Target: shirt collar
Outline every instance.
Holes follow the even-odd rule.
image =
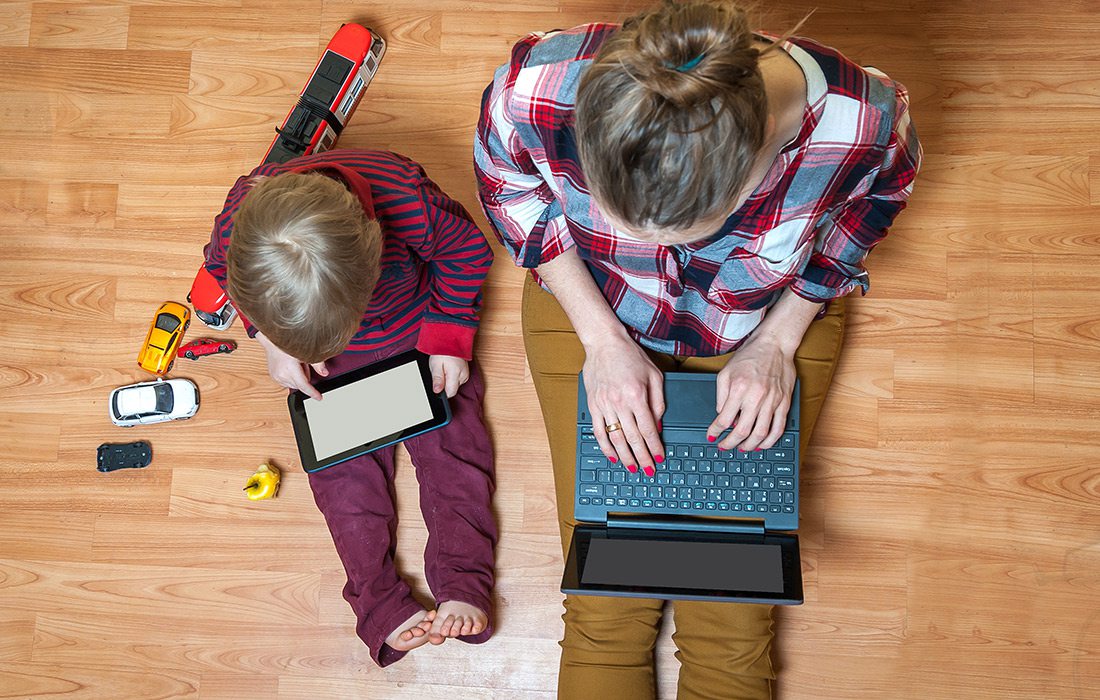
[[[354,170],[338,163],[320,161],[292,167],[285,171],[298,173],[307,172],[320,172],[329,171],[336,174],[358,198],[368,219],[377,219],[369,182],[361,175]]]
[[[803,72],[806,80],[806,104],[799,132],[795,138],[781,149],[781,154],[799,148],[807,141],[819,122],[824,111],[828,90],[828,86],[823,72],[818,64],[808,52],[788,39],[781,44],[781,48],[787,52],[799,65]]]

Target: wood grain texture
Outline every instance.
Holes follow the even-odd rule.
[[[481,92],[515,40],[529,32],[623,18],[647,2],[583,0],[411,0],[397,4],[358,0],[129,0],[0,2],[0,243],[0,546],[0,698],[390,699],[549,699],[555,694],[561,625],[561,553],[545,432],[523,354],[519,313],[523,274],[500,248],[488,281],[477,355],[487,379],[485,414],[498,458],[497,636],[481,647],[448,642],[380,670],[370,660],[342,594],[344,571],[297,461],[282,391],[267,378],[265,356],[237,324],[224,335],[241,344],[234,354],[179,362],[174,373],[197,382],[204,405],[192,421],[124,430],[110,425],[105,404],[111,388],[145,379],[134,362],[155,305],[166,299],[184,300],[227,188],[257,163],[335,29],[348,20],[373,25],[390,43],[381,69],[340,144],[394,150],[415,159],[483,225],[469,159]],[[851,299],[846,348],[805,463],[800,534],[807,603],[776,612],[777,697],[801,700],[1019,700],[1100,698],[1100,324],[1100,42],[1100,17],[1092,0],[900,0],[799,0],[763,9],[759,27],[783,33],[815,9],[801,32],[887,73],[907,86],[926,161],[908,209],[870,259],[871,292]],[[399,451],[397,564],[425,605],[432,601],[421,570],[425,537],[413,469]],[[150,468],[99,474],[94,465],[97,444],[140,439],[154,443]],[[253,504],[240,493],[247,476],[264,460],[285,472],[279,499]],[[657,653],[659,697],[675,698],[677,667],[667,615]],[[189,336],[217,335],[193,324]]]

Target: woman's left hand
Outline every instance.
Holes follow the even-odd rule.
[[[786,352],[776,343],[766,338],[750,338],[730,359],[717,376],[717,417],[708,429],[708,439],[714,440],[729,427],[731,431],[717,446],[724,450],[740,449],[745,452],[769,448],[774,445],[784,432],[796,375],[793,354]]]
[[[453,398],[462,384],[469,380],[469,368],[468,361],[458,357],[443,355],[430,355],[429,360],[429,366],[433,380],[433,391],[437,393],[445,390],[448,398]]]

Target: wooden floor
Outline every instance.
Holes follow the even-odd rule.
[[[490,277],[478,356],[488,376],[487,412],[498,453],[499,633],[483,648],[447,642],[380,671],[354,634],[353,617],[340,595],[343,571],[296,459],[282,392],[267,378],[262,352],[233,327],[240,351],[178,366],[202,391],[203,409],[190,422],[125,430],[110,425],[105,401],[111,388],[147,378],[133,364],[156,304],[185,297],[225,190],[259,160],[330,36],[341,23],[356,20],[374,27],[389,40],[389,51],[341,146],[394,149],[420,161],[443,187],[476,212],[470,148],[481,92],[516,38],[527,32],[621,17],[646,3],[590,0],[216,1],[0,2],[0,432],[0,698],[550,699],[554,693],[560,630],[560,556],[545,435],[523,356],[518,313],[522,275],[502,254]],[[791,699],[1100,698],[1100,15],[1093,0],[852,0],[790,1],[762,24],[781,32],[816,5],[803,31],[906,83],[926,156],[910,208],[871,258],[872,292],[852,301],[847,350],[803,473],[802,545],[807,603],[778,613],[779,697]],[[399,479],[402,566],[418,584],[423,532],[407,468]],[[151,440],[155,461],[146,470],[99,474],[93,462],[98,443]],[[254,466],[269,458],[287,474],[277,501],[249,503],[240,490]],[[660,655],[662,698],[674,697],[676,665],[666,632]]]

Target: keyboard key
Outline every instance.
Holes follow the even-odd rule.
[[[623,469],[618,469],[612,472],[612,483],[621,484],[626,482],[626,476],[627,472]]]
[[[587,442],[591,441],[592,442],[596,441],[594,434],[590,431],[582,430],[581,435],[581,440]]]
[[[717,503],[713,502],[706,502],[705,505],[705,509],[708,510],[716,510],[717,508]]]
[[[794,489],[794,484],[793,479],[789,478],[778,478],[777,481],[778,488],[783,489]]]
[[[615,501],[616,505],[620,507],[626,507],[627,505],[627,500],[623,498],[620,498]]]
[[[793,450],[796,445],[794,436],[789,434],[784,434],[780,439],[777,444],[780,448],[791,449]]]
[[[619,495],[625,497],[631,497],[634,495],[633,491],[633,487],[630,485],[624,485],[619,487]]]
[[[722,461],[714,461],[712,463],[713,471],[716,473],[726,473],[726,462]]]
[[[664,500],[658,500],[654,502],[654,506],[658,508],[665,508],[666,504]]]
[[[756,465],[751,462],[746,462],[743,466],[743,473],[748,474],[756,474]]]
[[[582,442],[580,446],[580,454],[583,456],[593,456],[598,455],[602,456],[602,451],[597,443],[592,443]]]
[[[761,478],[756,476],[749,476],[745,477],[746,481],[747,488],[752,489],[761,489]]]
[[[706,498],[711,501],[718,501],[722,499],[722,490],[715,488],[707,488],[707,494]]]
[[[783,496],[781,492],[775,491],[771,491],[768,496],[768,502],[771,504],[781,504]]]
[[[734,476],[730,478],[730,486],[733,488],[740,489],[745,487],[746,480],[745,482],[746,477],[742,476]]]
[[[741,502],[752,502],[752,491],[743,489],[738,491],[737,501]]]
[[[773,466],[773,474],[780,476],[793,476],[793,472],[794,466],[787,464],[777,464]]]
[[[706,447],[706,458],[713,460],[719,458],[719,452],[718,448],[714,447]]]
[[[665,472],[658,472],[656,475],[656,483],[664,485],[671,483],[671,477],[669,473]]]
[[[703,510],[706,503],[698,501],[692,504],[693,509],[698,510]]]
[[[641,483],[644,476],[640,469],[639,471],[633,473],[627,472],[625,476],[626,483],[633,484],[637,484]]]
[[[681,499],[690,499],[692,496],[692,489],[687,487],[681,487],[678,491],[678,497]]]
[[[735,503],[731,505],[731,509],[734,511],[742,511],[744,506],[740,503]]]
[[[579,500],[580,505],[589,505],[591,501],[591,499],[587,497],[580,497]]]
[[[654,506],[654,501],[651,499],[643,499],[642,502],[642,507],[646,508],[650,508]]]
[[[731,477],[727,475],[723,474],[718,475],[714,476],[714,485],[721,488],[728,488],[731,484]]]
[[[750,503],[744,505],[744,510],[750,512],[755,512],[757,507]]]
[[[711,472],[711,462],[708,460],[702,460],[698,462],[698,470],[701,472]]]
[[[693,458],[688,460],[684,460],[684,472],[697,472],[697,463]]]
[[[686,485],[691,486],[698,486],[700,479],[700,475],[696,474],[686,474]]]
[[[682,473],[675,473],[671,475],[671,484],[673,485],[682,486],[686,484],[686,475]]]
[[[794,506],[792,505],[784,505],[783,508],[783,512],[786,513],[794,513]]]
[[[696,446],[692,448],[692,457],[698,460],[706,458],[706,448],[701,446]]]
[[[700,480],[700,485],[706,487],[710,487],[715,485],[715,479],[714,475],[710,474],[703,474],[699,476]]]
[[[669,501],[667,505],[668,509],[677,509],[678,507],[678,502],[674,501]]]
[[[683,464],[681,459],[670,459],[668,469],[671,471],[682,471],[682,464]]]
[[[765,451],[767,455],[767,459],[770,461],[789,462],[793,462],[794,458],[794,454],[793,450],[785,449],[770,449]]]
[[[730,473],[739,474],[743,473],[743,466],[739,463],[727,463],[727,471]]]
[[[772,472],[772,467],[771,463],[765,462],[757,465],[757,473],[764,475],[770,475]]]
[[[582,457],[581,464],[582,469],[593,469],[608,468],[608,461],[601,455],[598,457],[588,456]]]
[[[781,506],[777,505],[771,505],[768,510],[772,513],[777,513],[781,512]]]
[[[701,488],[696,488],[692,490],[692,498],[696,500],[705,500],[707,497],[707,489]]]
[[[768,489],[776,489],[776,479],[773,477],[761,477],[760,481],[763,488]]]
[[[723,500],[728,501],[736,501],[738,498],[738,494],[736,490],[732,489],[725,489],[723,492]]]
[[[606,485],[602,488],[604,489],[603,494],[606,497],[614,497],[619,495],[619,486],[612,484]]]
[[[690,509],[691,505],[691,501],[680,501],[680,509],[682,510],[686,510]]]
[[[731,504],[723,501],[723,502],[718,503],[718,510],[723,511],[727,511],[731,509]]]
[[[597,484],[582,484],[579,489],[579,493],[585,496],[603,496],[603,487]]]
[[[639,498],[645,498],[649,496],[648,487],[643,485],[640,485],[633,488],[635,496]]]
[[[753,502],[758,503],[766,503],[768,496],[767,492],[762,490],[757,490],[753,492]]]
[[[675,449],[676,455],[674,456],[681,458],[691,458],[691,451],[689,446],[685,445],[678,445]]]
[[[629,506],[632,507],[636,508],[640,507],[640,500],[635,498],[633,498],[629,500]]]
[[[789,504],[793,504],[795,500],[795,495],[793,491],[787,491],[783,492],[784,498],[784,503]]]
[[[600,470],[597,475],[597,481],[600,483],[610,483],[611,479],[611,474],[610,470]]]
[[[593,470],[581,470],[580,475],[580,480],[582,483],[587,482],[596,482],[596,472]]]
[[[666,455],[665,455],[667,459],[671,459],[676,456],[675,451],[675,446],[670,445],[666,445]]]

